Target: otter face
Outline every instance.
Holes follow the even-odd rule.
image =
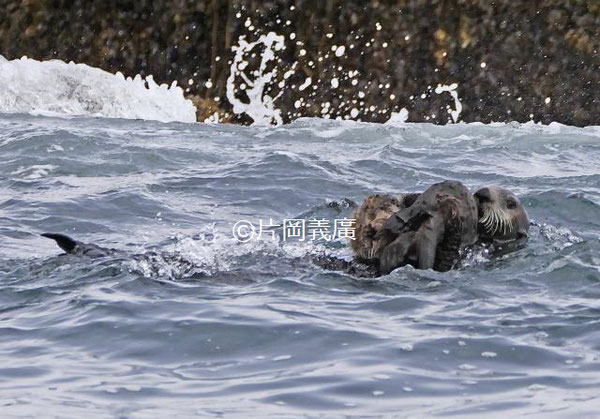
[[[363,203],[355,213],[354,217],[356,220],[356,239],[350,242],[352,248],[359,261],[366,263],[372,263],[378,260],[383,249],[394,239],[385,234],[383,227],[388,218],[397,211],[399,210],[402,204],[398,198],[385,195],[372,195],[367,197]]]
[[[498,241],[502,242],[522,239],[527,237],[529,228],[529,221],[525,210],[516,196],[508,190],[497,186],[490,186],[479,189],[474,195],[477,202],[478,210],[478,233],[481,240],[488,241]]]

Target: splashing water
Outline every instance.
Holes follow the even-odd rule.
[[[144,119],[148,120],[190,122],[196,122],[195,108],[191,101],[184,98],[182,89],[173,82],[170,87],[165,84],[158,85],[150,75],[144,79],[139,75],[132,79],[124,77],[120,72],[114,74],[84,64],[66,63],[59,60],[39,61],[25,57],[9,61],[0,55],[0,113],[26,113],[52,115],[79,115],[131,119]]]
[[[392,112],[389,119],[386,123],[387,124],[403,124],[407,122],[409,116],[409,112],[406,108],[402,108],[399,112]]]
[[[113,74],[84,64],[66,63],[59,60],[41,61],[25,58],[9,61],[0,55],[0,112],[52,115],[79,115],[131,119],[190,122],[196,121],[196,110],[192,102],[184,98],[183,91],[174,81],[169,88],[165,83],[159,86],[151,76],[126,78],[119,72]],[[232,48],[233,55],[226,87],[226,96],[234,114],[248,116],[255,125],[279,125],[283,123],[282,111],[274,104],[286,91],[286,82],[295,74],[299,65],[297,61],[285,66],[280,60],[277,53],[286,49],[285,37],[274,32],[262,34],[255,30],[252,34],[256,40],[250,43],[243,35]],[[318,85],[324,83],[334,90],[341,87],[341,82],[351,80],[351,86],[357,85],[358,70],[349,70],[329,80],[314,79],[307,75],[303,81],[291,84],[291,88],[306,93],[294,102],[295,110],[307,106],[307,100],[314,97]],[[454,109],[448,106],[449,122],[458,122],[463,109],[457,93],[457,83],[447,85],[438,85],[435,94],[449,93],[454,100]],[[360,119],[359,114],[377,111],[372,107],[364,107],[362,101],[357,105],[345,104],[347,115],[337,115],[338,119]],[[391,113],[389,123],[405,123],[409,112],[404,108],[398,113]],[[321,117],[328,119],[336,109],[328,101],[321,104]],[[345,46],[335,46],[334,53],[337,58],[342,57],[345,50]],[[219,123],[218,112],[203,121],[210,123]],[[299,112],[287,115],[293,119],[303,115]],[[357,94],[359,99],[364,100],[365,94],[362,90]]]
[[[444,92],[448,92],[454,100],[455,104],[455,109],[453,110],[448,109],[454,123],[457,123],[459,118],[462,111],[462,104],[458,98],[458,94],[456,90],[458,86],[457,82],[450,85],[438,85],[435,90],[435,93],[439,95]]]
[[[233,46],[231,50],[235,53],[230,69],[230,74],[227,80],[227,97],[233,108],[233,112],[239,115],[244,113],[252,119],[256,125],[283,124],[282,118],[279,110],[275,108],[274,101],[282,95],[284,89],[281,89],[279,94],[273,98],[266,93],[266,88],[276,75],[278,71],[276,65],[271,71],[267,71],[268,64],[275,59],[275,52],[285,49],[284,37],[273,32],[263,35],[253,42],[246,41],[245,36],[240,36],[237,46]],[[245,54],[248,54],[259,45],[264,45],[264,50],[260,56],[261,60],[258,70],[251,73],[256,77],[252,79],[244,70],[248,67],[248,63],[245,59]],[[236,94],[240,90],[244,91],[249,99],[247,103],[239,99]],[[236,77],[240,77],[244,82],[236,89]]]

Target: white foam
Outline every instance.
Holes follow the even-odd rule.
[[[185,99],[181,88],[177,87],[175,82],[170,86],[156,84],[151,76],[144,78],[138,75],[133,79],[124,77],[121,73],[114,74],[84,64],[66,63],[59,60],[39,61],[25,57],[9,61],[0,55],[0,113],[23,113],[53,115],[79,115],[116,118],[156,120],[164,122],[176,121],[185,122],[196,122],[195,108],[191,101]]]
[[[462,104],[458,98],[458,94],[456,90],[458,86],[457,82],[450,85],[438,85],[435,90],[435,93],[439,95],[444,92],[448,92],[454,100],[455,104],[455,110],[448,109],[454,123],[457,123],[459,118],[462,111]]]
[[[386,123],[386,124],[395,125],[400,125],[405,124],[408,119],[409,115],[409,113],[407,109],[406,108],[402,108],[399,112],[392,112],[389,119]]]
[[[322,254],[329,254],[342,257],[341,251],[327,249],[320,243],[310,241],[304,242],[286,242],[279,239],[253,239],[245,242],[241,242],[227,233],[223,234],[217,230],[214,224],[203,226],[198,237],[194,238],[182,236],[172,243],[163,248],[163,253],[154,256],[147,252],[145,257],[132,259],[127,261],[126,266],[130,271],[137,272],[149,277],[167,277],[173,279],[179,279],[189,276],[191,272],[208,276],[231,271],[246,263],[245,260],[250,257],[254,258],[258,255],[271,255],[278,258],[301,259],[309,255]],[[179,259],[172,260],[169,255],[177,255]],[[144,253],[142,248],[139,253]]]
[[[243,35],[238,40],[238,45],[231,47],[234,55],[230,69],[230,74],[227,81],[227,98],[233,107],[233,113],[238,114],[244,113],[252,119],[256,125],[282,124],[282,118],[279,110],[275,108],[274,101],[282,95],[285,82],[280,86],[281,92],[273,99],[265,91],[277,73],[277,66],[268,72],[267,67],[271,61],[275,60],[275,52],[284,49],[284,37],[273,32],[261,36],[255,42],[248,42]],[[261,60],[259,68],[249,74],[245,70],[249,63],[245,58],[246,54],[250,54],[258,45],[264,45],[264,50],[260,55]],[[249,102],[241,101],[237,94],[241,90],[245,91]],[[242,83],[238,86],[235,79],[241,79]]]

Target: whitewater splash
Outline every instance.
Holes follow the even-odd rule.
[[[282,118],[279,110],[275,108],[274,101],[283,94],[283,88],[274,99],[265,92],[266,88],[276,75],[278,70],[276,66],[270,71],[266,71],[268,64],[275,59],[275,52],[285,48],[284,37],[271,32],[266,35],[261,35],[256,42],[248,42],[243,35],[238,39],[238,45],[231,47],[234,55],[230,70],[230,74],[227,80],[227,98],[232,106],[234,114],[240,114],[244,113],[250,117],[256,125],[282,124]],[[244,71],[249,65],[244,57],[260,45],[264,46],[259,67],[256,71],[252,71],[250,76]],[[248,101],[243,101],[236,95],[241,91],[246,93]],[[239,88],[236,88],[236,77],[242,78],[242,82]]]
[[[50,115],[80,115],[115,118],[189,122],[196,122],[196,108],[190,100],[185,99],[183,90],[175,83],[158,85],[150,74],[145,79],[138,75],[134,78],[125,78],[121,72],[114,74],[84,64],[66,63],[59,60],[39,61],[25,57],[9,61],[0,55],[0,113],[24,113]],[[253,125],[282,125],[284,117],[275,102],[286,92],[286,88],[296,89],[300,92],[307,90],[305,97],[314,97],[317,84],[326,83],[333,89],[339,88],[341,79],[347,81],[353,86],[358,85],[358,70],[350,70],[327,81],[320,78],[315,80],[306,75],[303,82],[286,83],[299,67],[298,61],[284,67],[278,55],[286,48],[286,38],[274,32],[260,35],[257,29],[252,35],[257,37],[252,41],[241,35],[237,44],[232,46],[233,55],[226,84],[226,96],[234,115],[245,115],[251,119]],[[454,108],[447,106],[448,123],[458,123],[463,108],[457,93],[458,83],[440,84],[434,90],[437,95],[448,93],[454,101]],[[365,93],[359,90],[355,105],[347,105],[348,114],[337,115],[337,119],[361,120],[359,116],[364,104]],[[398,112],[391,112],[388,124],[404,124],[408,118],[409,104]],[[320,104],[320,116],[329,119],[333,110],[329,101]],[[342,57],[345,52],[345,46],[335,46],[331,48],[336,57]],[[295,101],[294,108],[299,109],[306,105],[303,97]],[[421,100],[431,95],[434,89],[430,86],[427,91],[420,95]],[[218,122],[220,117],[217,113],[203,122]],[[292,120],[303,115],[299,112],[286,115]],[[363,112],[376,112],[375,108],[364,108]],[[404,102],[416,100],[416,96],[412,95]]]
[[[169,88],[166,84],[158,85],[150,75],[144,79],[139,75],[132,79],[124,77],[120,72],[113,74],[84,64],[66,63],[59,60],[39,61],[25,57],[9,61],[0,55],[0,113],[26,113],[52,115],[80,115],[132,119],[144,119],[148,120],[190,122],[196,122],[196,109],[192,102],[184,98],[183,91],[174,81]]]
[[[271,32],[261,35],[257,29],[252,35],[259,37],[254,41],[249,43],[244,35],[240,36],[237,45],[232,46],[233,58],[230,64],[230,73],[227,80],[226,95],[234,114],[239,115],[244,114],[252,119],[254,125],[281,125],[283,121],[280,110],[276,108],[274,102],[283,95],[287,80],[294,74],[298,65],[297,60],[286,68],[281,68],[281,61],[277,56],[278,52],[285,50],[286,46],[284,36]],[[449,106],[445,107],[449,115],[448,123],[458,123],[463,108],[457,93],[458,83],[453,83],[448,85],[440,84],[434,89],[437,95],[448,93],[454,101],[454,110]],[[350,70],[337,77],[333,77],[328,83],[332,89],[340,88],[340,80],[347,80],[353,87],[359,83],[356,78],[360,72]],[[403,108],[398,112],[392,112],[388,123],[397,124],[405,123],[408,118],[408,110]],[[313,81],[311,77],[306,77],[303,83],[290,87],[301,92],[310,87],[327,81],[320,79]],[[361,101],[345,115],[337,116],[337,119],[346,119],[359,120],[360,108],[365,103]],[[323,102],[320,112],[323,118],[330,119],[332,110],[330,102]],[[332,50],[337,58],[345,54],[345,46],[333,45]],[[293,104],[296,109],[303,107],[305,101],[301,98]],[[429,86],[428,91],[422,94],[420,99],[425,99],[433,89]],[[279,92],[272,97],[269,93],[275,85]],[[359,99],[364,99],[365,93],[361,91],[357,94]],[[259,65],[249,63],[257,60],[257,56],[261,60]],[[248,19],[245,24],[252,27]],[[315,93],[307,93],[308,98]],[[409,100],[415,100],[414,94]],[[375,112],[374,108],[368,111]],[[325,57],[329,56],[326,52]]]
[[[438,85],[435,90],[435,93],[439,95],[444,92],[448,92],[454,100],[455,105],[455,109],[453,110],[448,107],[447,109],[449,114],[450,114],[454,123],[457,123],[459,118],[462,111],[462,104],[458,97],[457,89],[458,85],[457,83],[454,83],[450,85]]]

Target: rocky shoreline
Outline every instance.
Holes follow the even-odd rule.
[[[558,122],[578,126],[600,125],[600,2],[588,0],[543,0],[536,2],[461,0],[340,1],[279,0],[253,1],[204,0],[200,1],[175,0],[88,2],[81,0],[5,0],[0,8],[0,54],[9,59],[25,56],[41,60],[56,59],[79,62],[130,76],[152,74],[158,83],[176,80],[198,107],[199,121],[217,113],[221,121],[250,122],[247,116],[234,114],[226,96],[232,51],[242,35],[250,42],[271,31],[284,37],[285,46],[264,71],[277,70],[266,91],[286,122],[301,116],[341,117],[381,123],[403,107],[409,111],[409,121],[447,123],[456,105],[452,95],[435,90],[437,86],[457,84],[455,91],[462,106],[459,119],[466,122],[520,121]],[[248,54],[247,75],[258,69],[264,46],[258,46]],[[246,102],[245,93],[238,89],[237,96]],[[237,88],[245,81],[237,77]]]

